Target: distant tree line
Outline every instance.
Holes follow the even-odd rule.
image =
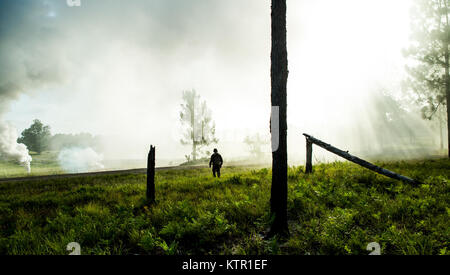
[[[54,151],[60,151],[64,148],[73,147],[98,147],[100,143],[99,137],[96,137],[89,133],[71,134],[59,134],[51,135],[51,127],[48,125],[44,125],[39,119],[35,119],[30,127],[23,131],[17,141],[20,143],[25,144],[29,150],[40,154],[45,151],[49,150]]]
[[[94,136],[89,133],[81,133],[77,134],[56,134],[51,137],[50,142],[50,149],[55,151],[59,151],[64,148],[71,147],[99,147],[100,143],[99,137]]]
[[[253,158],[260,159],[264,156],[264,152],[263,147],[270,144],[270,142],[263,137],[263,136],[258,133],[257,134],[245,136],[244,143],[247,145],[248,151]]]

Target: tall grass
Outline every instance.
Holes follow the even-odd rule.
[[[380,242],[382,254],[450,254],[448,243],[450,235],[449,209],[450,201],[449,192],[450,162],[446,160],[382,163],[388,168],[425,182],[420,186],[412,186],[378,175],[352,164],[339,162],[315,165],[313,174],[305,176],[303,167],[289,167],[289,186],[288,211],[291,236],[287,241],[265,240],[261,237],[270,225],[269,206],[271,178],[271,169],[224,168],[222,179],[211,178],[209,169],[157,171],[156,177],[157,204],[149,205],[145,200],[145,175],[120,175],[98,176],[0,184],[0,254],[67,254],[66,245],[71,242],[79,242],[82,254],[199,254],[203,255],[214,254],[368,254],[366,247],[369,242]]]

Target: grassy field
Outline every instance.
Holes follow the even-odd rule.
[[[0,160],[0,178],[22,177],[31,176],[45,175],[60,174],[65,173],[60,167],[57,161],[58,152],[51,152],[47,151],[40,154],[30,153],[32,158],[31,167],[31,172],[32,173],[28,174],[25,167],[21,166],[17,161],[9,160]]]
[[[316,165],[313,175],[304,175],[302,166],[289,168],[289,187],[288,212],[291,237],[286,241],[264,240],[261,235],[267,230],[270,221],[269,210],[271,170],[233,167],[224,168],[221,180],[212,178],[208,169],[157,171],[156,176],[157,203],[151,207],[144,202],[146,175],[115,175],[7,183],[0,183],[0,254],[67,254],[66,245],[71,242],[79,242],[82,254],[198,254],[202,255],[235,254],[245,255],[274,254],[332,254],[368,254],[366,247],[371,242],[380,242],[382,254],[450,254],[450,198],[449,194],[450,160],[443,159],[418,161],[380,163],[387,168],[422,181],[424,185],[414,186],[395,181],[349,163],[340,162]]]

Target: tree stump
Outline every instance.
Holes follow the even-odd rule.
[[[305,173],[308,174],[312,173],[312,157],[313,143],[311,142],[307,139],[306,142],[306,162]]]
[[[150,151],[148,155],[147,170],[147,194],[146,192],[147,199],[150,203],[154,203],[155,201],[155,180],[154,182],[155,176],[155,147],[151,145],[150,150]]]

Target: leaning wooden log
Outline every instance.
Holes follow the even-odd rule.
[[[306,137],[307,143],[312,143],[323,148],[324,149],[352,162],[378,173],[394,179],[402,181],[407,183],[418,184],[422,184],[422,182],[406,177],[388,170],[375,165],[364,160],[354,156],[333,146],[315,138],[307,134],[302,134]]]
[[[151,203],[155,202],[155,147],[151,145],[150,151],[148,155],[147,170],[147,193],[146,191],[147,200]]]

